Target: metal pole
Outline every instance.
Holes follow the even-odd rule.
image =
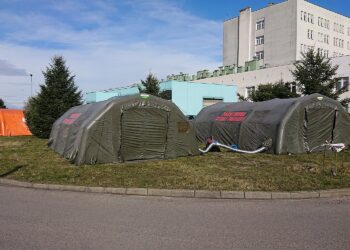
[[[30,74],[30,77],[31,81],[30,79],[31,83],[31,98],[33,94],[33,92],[32,94],[33,90],[32,81],[32,76],[34,75]]]

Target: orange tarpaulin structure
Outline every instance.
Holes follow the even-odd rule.
[[[32,135],[27,126],[25,122],[25,120],[23,110],[22,110],[0,109],[0,136],[13,136],[28,135]]]

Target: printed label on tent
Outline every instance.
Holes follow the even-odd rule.
[[[216,117],[215,120],[218,121],[238,122],[240,122],[244,121],[246,114],[246,112],[223,112],[221,115]]]
[[[188,133],[189,131],[189,123],[187,122],[179,122],[177,123],[178,127],[178,132],[181,133]]]
[[[66,124],[70,124],[74,123],[75,120],[81,116],[81,113],[74,113],[72,114],[71,114],[69,118],[64,119],[63,123]]]

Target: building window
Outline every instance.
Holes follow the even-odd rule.
[[[313,39],[313,30],[309,29],[308,30],[308,39],[314,40]]]
[[[350,36],[350,27],[348,27],[348,36]]]
[[[344,56],[344,54],[335,52],[333,53],[333,57],[339,57]]]
[[[313,25],[314,21],[314,15],[310,13],[304,12],[306,11],[301,11],[301,20],[307,22],[312,23]]]
[[[347,49],[350,50],[350,42],[348,40],[347,45]]]
[[[328,50],[324,50],[324,55],[327,59],[329,56],[329,51]]]
[[[307,53],[308,49],[309,49],[309,46],[304,44],[301,44],[301,53]]]
[[[346,89],[346,91],[349,91],[350,90],[349,83],[349,77],[344,77],[343,80],[343,85]]]
[[[249,86],[251,87],[246,87],[246,98],[248,98],[252,97],[252,96],[255,91],[255,86]]]
[[[345,89],[345,91],[349,91],[349,77],[344,77],[340,78],[336,85],[336,91],[338,91],[342,89]]]
[[[314,49],[314,46],[304,45],[306,44],[301,44],[301,53],[307,53],[309,50]]]
[[[329,25],[330,21],[326,19],[325,20],[325,26],[324,24],[325,28],[329,29]]]
[[[260,45],[264,44],[264,36],[258,36],[260,37],[256,37],[256,45]]]
[[[260,30],[264,29],[265,25],[265,20],[260,20],[256,22],[256,30]]]
[[[333,43],[334,41],[334,46],[341,47],[339,48],[344,48],[344,40],[337,38],[334,37]]]
[[[297,93],[297,86],[295,82],[291,82],[289,85],[291,93],[292,92],[293,93]]]
[[[328,58],[329,56],[329,51],[325,49],[321,48],[318,48],[317,51],[320,55],[325,57]]]
[[[345,26],[341,24],[335,23],[334,24],[334,31],[339,33],[344,34],[344,30]]]
[[[329,44],[329,35],[324,35],[324,43]]]
[[[330,21],[321,17],[318,17],[318,26],[323,27],[327,29],[329,29],[329,25]]]
[[[318,33],[318,40],[319,42],[323,42],[323,34],[319,32]]]
[[[255,56],[257,60],[263,60],[264,58],[264,51],[260,51],[255,53],[257,54]]]

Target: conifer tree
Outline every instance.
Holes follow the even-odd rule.
[[[141,93],[145,93],[150,94],[155,96],[159,96],[160,92],[159,82],[157,78],[151,73],[150,73],[145,80],[141,80],[141,86],[138,87],[140,92]]]
[[[140,93],[145,93],[162,98],[167,100],[171,100],[171,93],[170,95],[169,91],[161,91],[160,88],[160,83],[156,76],[151,73],[150,73],[145,80],[141,80],[141,86],[138,86],[138,87]]]
[[[25,115],[28,127],[33,134],[41,138],[48,138],[50,134],[53,123],[64,113],[70,108],[82,104],[82,94],[78,89],[74,82],[74,75],[71,74],[62,56],[56,56],[52,58],[52,63],[43,72],[45,83],[40,86],[40,90],[37,96],[29,98],[28,102],[25,108]]]
[[[6,109],[6,106],[3,100],[3,99],[0,98],[0,108],[5,109]]]
[[[339,80],[336,76],[338,68],[338,65],[332,66],[329,58],[327,58],[318,51],[313,50],[315,49],[311,49],[306,53],[302,53],[302,59],[294,64],[296,69],[291,72],[297,84],[298,89],[301,93],[305,95],[309,95],[314,93],[318,93],[326,96],[336,100],[339,100],[340,95],[346,91],[345,87],[336,90],[336,85]],[[344,105],[348,102],[348,98],[340,101]]]

